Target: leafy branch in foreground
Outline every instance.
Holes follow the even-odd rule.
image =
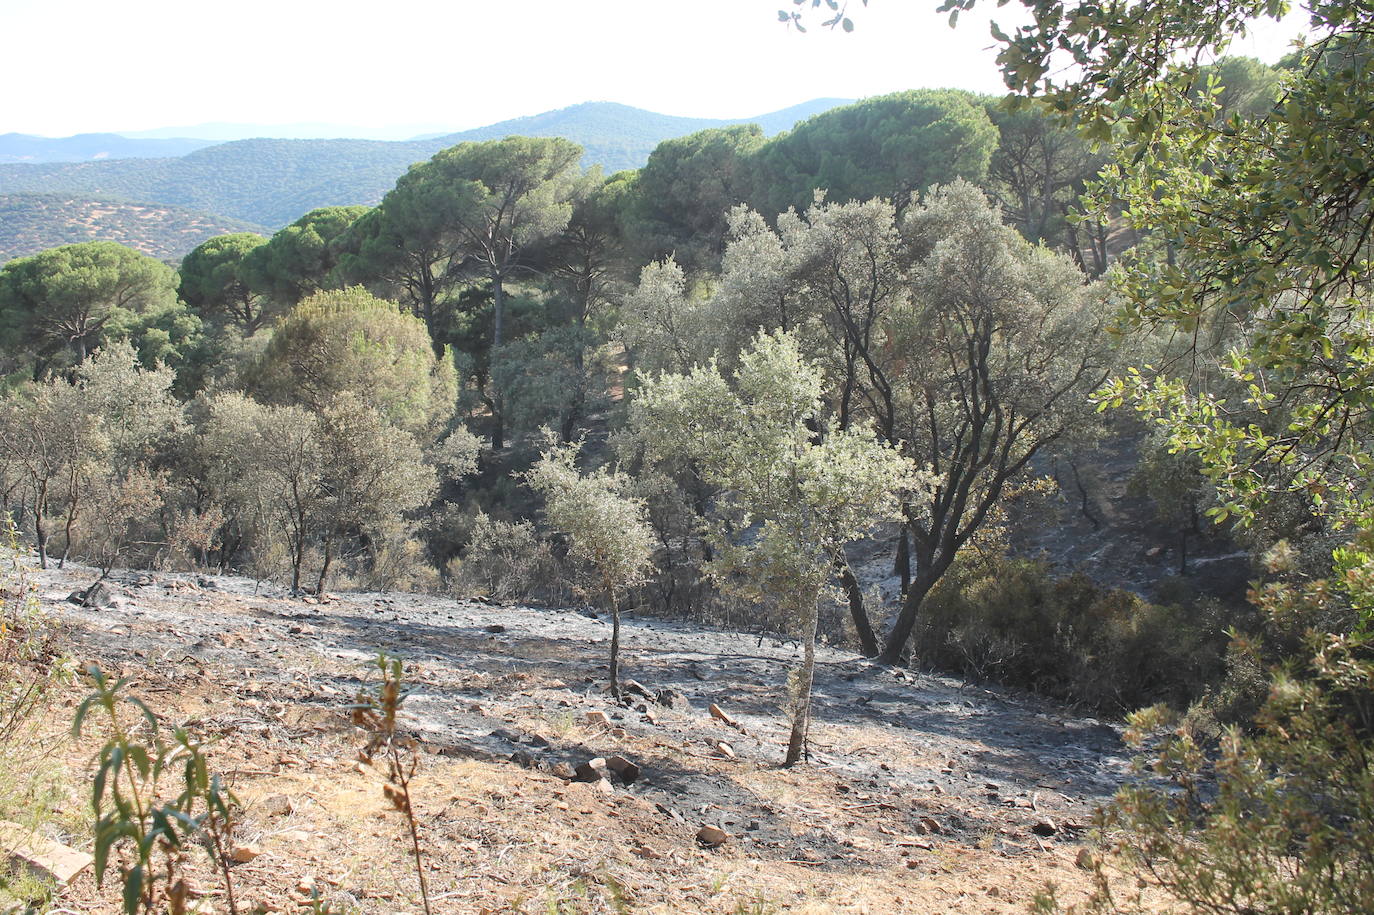
[[[369,738],[361,753],[362,761],[372,764],[379,755],[386,764],[386,782],[383,788],[384,795],[394,808],[405,816],[412,846],[412,856],[426,915],[430,915],[431,909],[417,822],[414,812],[410,787],[419,767],[418,743],[414,738],[399,734],[397,730],[397,714],[405,698],[403,662],[398,658],[389,658],[382,652],[374,663],[382,676],[374,691],[360,693],[351,709],[352,723],[368,732]]]
[[[78,737],[91,712],[102,709],[111,736],[100,750],[91,801],[96,815],[94,856],[97,885],[101,884],[113,854],[118,861],[125,915],[166,910],[176,915],[189,911],[191,885],[180,873],[190,846],[201,842],[225,881],[226,899],[231,915],[238,913],[227,856],[237,802],[218,774],[211,774],[202,744],[181,727],[173,730],[168,740],[156,717],[141,700],[121,692],[128,683],[127,677],[112,682],[98,666],[92,664],[86,672],[95,690],[77,707],[72,730]],[[123,724],[120,713],[125,705],[137,713],[133,728]],[[179,791],[172,799],[164,797],[170,789]]]

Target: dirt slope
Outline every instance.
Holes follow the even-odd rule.
[[[1056,707],[943,679],[884,669],[838,651],[821,651],[810,765],[779,770],[786,731],[779,701],[787,670],[799,653],[794,645],[658,622],[629,622],[622,669],[650,692],[675,691],[676,708],[642,697],[617,707],[601,687],[610,626],[581,611],[502,607],[410,594],[348,593],[316,603],[240,578],[118,573],[113,580],[114,607],[87,611],[63,600],[94,576],[86,569],[41,574],[43,603],[68,625],[76,656],[135,677],[134,689],[167,719],[221,738],[212,757],[247,805],[241,840],[260,844],[265,854],[235,868],[240,894],[293,912],[310,884],[353,912],[419,911],[403,826],[381,798],[379,774],[355,762],[359,741],[341,709],[357,693],[379,649],[405,658],[411,670],[407,725],[425,747],[417,798],[436,912],[497,912],[606,911],[619,894],[630,912],[1022,912],[1046,880],[1080,892],[1087,882],[1074,863],[1092,809],[1127,776],[1125,752],[1115,729]],[[643,768],[635,783],[570,784],[551,769],[619,753]],[[111,911],[113,896],[78,883],[62,904],[76,911]],[[703,824],[721,826],[731,838],[710,850],[694,841]],[[208,869],[197,880],[215,911],[226,911]],[[89,766],[89,745],[68,747],[72,767]],[[709,704],[720,704],[737,728],[708,715]],[[587,711],[605,712],[610,725],[589,723]]]

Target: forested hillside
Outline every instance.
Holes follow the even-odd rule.
[[[89,240],[105,240],[119,242],[161,260],[177,261],[196,246],[212,237],[226,233],[263,231],[249,224],[170,206],[84,198],[53,194],[0,195],[0,262],[33,254],[48,248]]]

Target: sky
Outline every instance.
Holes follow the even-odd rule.
[[[989,11],[1007,24],[1011,8],[986,4],[951,31],[935,0],[850,0],[856,31],[811,29],[805,36],[778,23],[776,11],[790,0],[239,0],[234,3],[169,0],[0,0],[0,33],[8,37],[0,65],[0,130],[57,137],[86,132],[119,132],[219,122],[267,125],[309,122],[354,126],[396,139],[426,132],[460,130],[589,101],[613,101],[676,116],[746,118],[819,97],[859,98],[907,89],[953,87],[982,92],[1003,92],[988,31]],[[1284,52],[1295,26],[1268,27],[1235,50],[1273,62]]]

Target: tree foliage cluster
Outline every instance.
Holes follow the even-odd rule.
[[[115,565],[173,563],[238,568],[322,590],[341,563],[353,574],[383,583],[403,581],[424,566],[423,547],[416,538],[420,510],[436,498],[442,481],[459,478],[475,469],[478,441],[453,421],[456,383],[451,361],[434,355],[423,326],[391,305],[358,289],[316,294],[280,322],[272,341],[242,373],[253,382],[239,389],[214,387],[186,400],[176,396],[174,371],[153,358],[143,362],[128,341],[116,341],[88,354],[73,370],[16,385],[3,400],[1,462],[6,510],[27,518],[42,563],[77,555],[107,572]]]

